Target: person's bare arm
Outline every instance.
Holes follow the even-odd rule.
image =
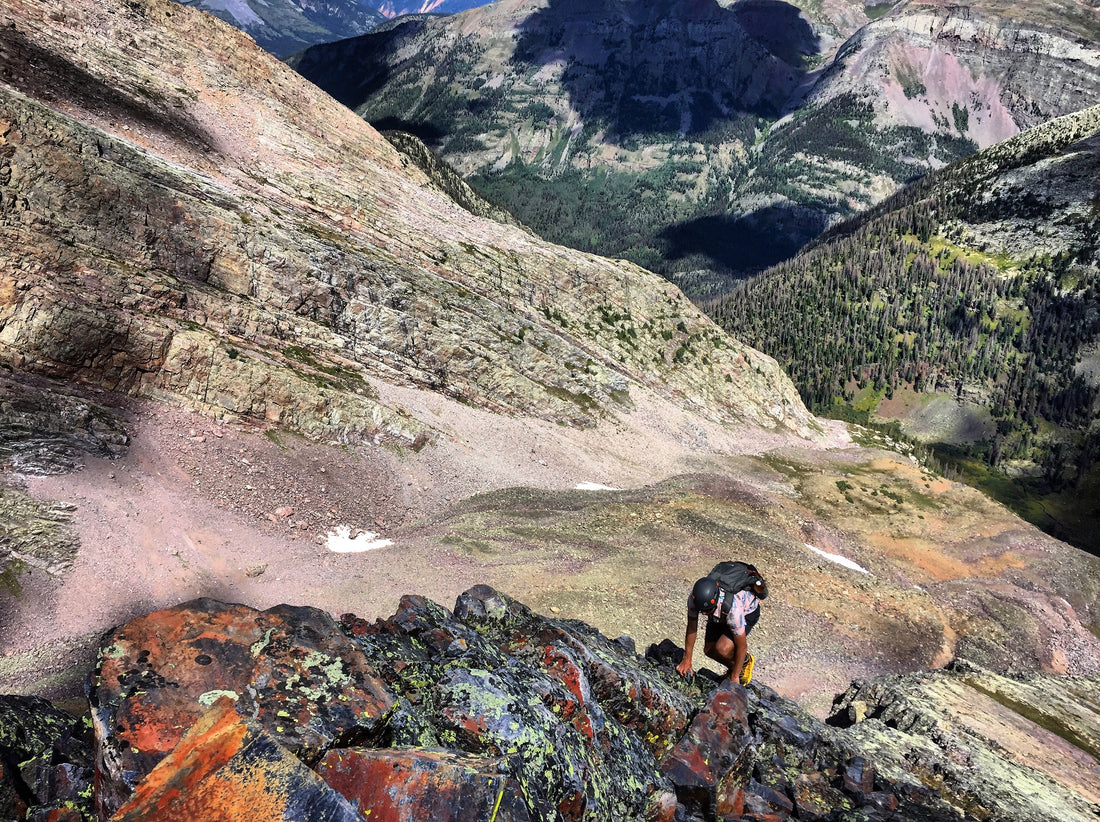
[[[698,616],[688,617],[684,643],[685,648],[683,660],[677,667],[677,672],[684,677],[690,677],[693,673],[692,663],[694,647],[698,630]]]

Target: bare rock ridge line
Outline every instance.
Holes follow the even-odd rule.
[[[797,394],[774,362],[728,338],[674,288],[640,269],[544,244],[523,231],[476,218],[424,187],[424,174],[403,160],[376,132],[227,27],[193,10],[154,0],[146,6],[9,3],[4,30],[2,222],[9,270],[18,273],[0,294],[0,353],[15,366],[47,375],[98,382],[116,390],[264,418],[310,433],[347,438],[395,437],[410,442],[431,437],[427,423],[373,399],[370,378],[422,386],[491,410],[533,414],[581,427],[632,403],[631,391],[648,390],[692,402],[707,417],[814,432]],[[39,87],[24,42],[57,64],[57,86]],[[106,110],[80,93],[78,76],[95,76]],[[142,49],[115,51],[112,38],[140,39]],[[250,47],[249,60],[225,58]]]
[[[1100,717],[1095,678],[1035,676],[1011,680],[961,662],[950,670],[857,683],[837,700],[827,724],[814,719],[764,685],[741,686],[704,677],[685,683],[673,670],[682,650],[667,641],[639,656],[628,636],[611,640],[580,621],[543,617],[483,584],[460,595],[453,612],[423,597],[406,596],[394,616],[371,623],[347,613],[338,622],[317,609],[283,605],[263,611],[201,599],[134,619],[105,636],[89,686],[90,713],[80,720],[35,697],[0,697],[0,811],[8,818],[163,822],[204,818],[280,820],[573,820],[841,820],[1091,820],[1100,802]],[[976,692],[989,701],[979,716],[962,707]]]

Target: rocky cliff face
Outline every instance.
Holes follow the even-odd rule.
[[[964,664],[942,673],[858,683],[838,699],[828,725],[815,720],[765,686],[680,680],[673,668],[682,651],[667,641],[638,656],[629,637],[610,640],[582,622],[546,618],[484,585],[461,594],[452,612],[422,597],[407,596],[391,618],[370,623],[347,614],[337,623],[317,609],[283,606],[261,611],[203,599],[135,619],[106,636],[90,684],[91,722],[83,726],[42,700],[0,696],[4,769],[0,771],[0,807],[6,818],[156,820],[209,818],[267,820],[561,820],[865,820],[1089,820],[1097,811],[1100,720],[1094,700],[1096,679],[1006,679]],[[967,710],[982,699],[981,714]]]
[[[772,362],[723,335],[674,289],[636,267],[549,246],[518,229],[478,219],[425,186],[426,177],[369,127],[219,21],[178,5],[155,2],[147,6],[8,4],[2,36],[2,252],[9,275],[0,288],[0,354],[16,368],[97,383],[132,394],[181,398],[202,407],[275,420],[305,432],[349,438],[391,437],[418,443],[431,435],[425,422],[374,400],[368,379],[378,378],[436,390],[488,409],[528,413],[583,427],[632,403],[632,391],[647,390],[689,398],[711,417],[809,430],[810,421],[793,389]]]
[[[1008,14],[999,8],[982,4],[949,7],[936,3],[908,2],[866,25],[842,45],[791,118],[774,125],[763,150],[783,167],[792,168],[780,155],[792,149],[804,152],[806,161],[840,171],[853,164],[865,174],[882,175],[877,188],[868,176],[844,175],[854,184],[847,194],[849,206],[858,209],[880,198],[886,178],[895,185],[1015,135],[1020,131],[1100,102],[1100,51],[1096,49],[1097,24],[1079,4],[1069,4],[1064,17],[1046,14],[1042,8],[1021,7]],[[821,183],[812,171],[796,184],[806,186],[807,193]],[[845,116],[860,124],[848,130],[839,123]]]

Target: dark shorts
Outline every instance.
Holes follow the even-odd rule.
[[[723,621],[720,623],[708,619],[706,627],[705,642],[708,645],[715,643],[723,636],[727,636],[732,640],[734,636],[727,622]],[[761,611],[759,606],[746,616],[746,636],[752,629],[759,620]]]

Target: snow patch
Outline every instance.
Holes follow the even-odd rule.
[[[238,26],[243,28],[254,27],[264,27],[264,20],[248,5],[247,0],[207,0],[207,2],[200,3],[199,7],[208,12],[223,11],[234,19]]]
[[[581,482],[575,486],[575,490],[598,491],[618,491],[623,489],[608,486],[593,482]]]
[[[330,551],[338,553],[350,553],[361,552],[383,548],[393,545],[393,541],[388,539],[378,539],[378,534],[366,531],[360,531],[353,539],[350,526],[338,525],[331,531],[327,533],[326,544]]]
[[[840,555],[829,553],[807,543],[804,543],[807,548],[830,561],[861,573],[870,575],[871,573],[855,562]]]

